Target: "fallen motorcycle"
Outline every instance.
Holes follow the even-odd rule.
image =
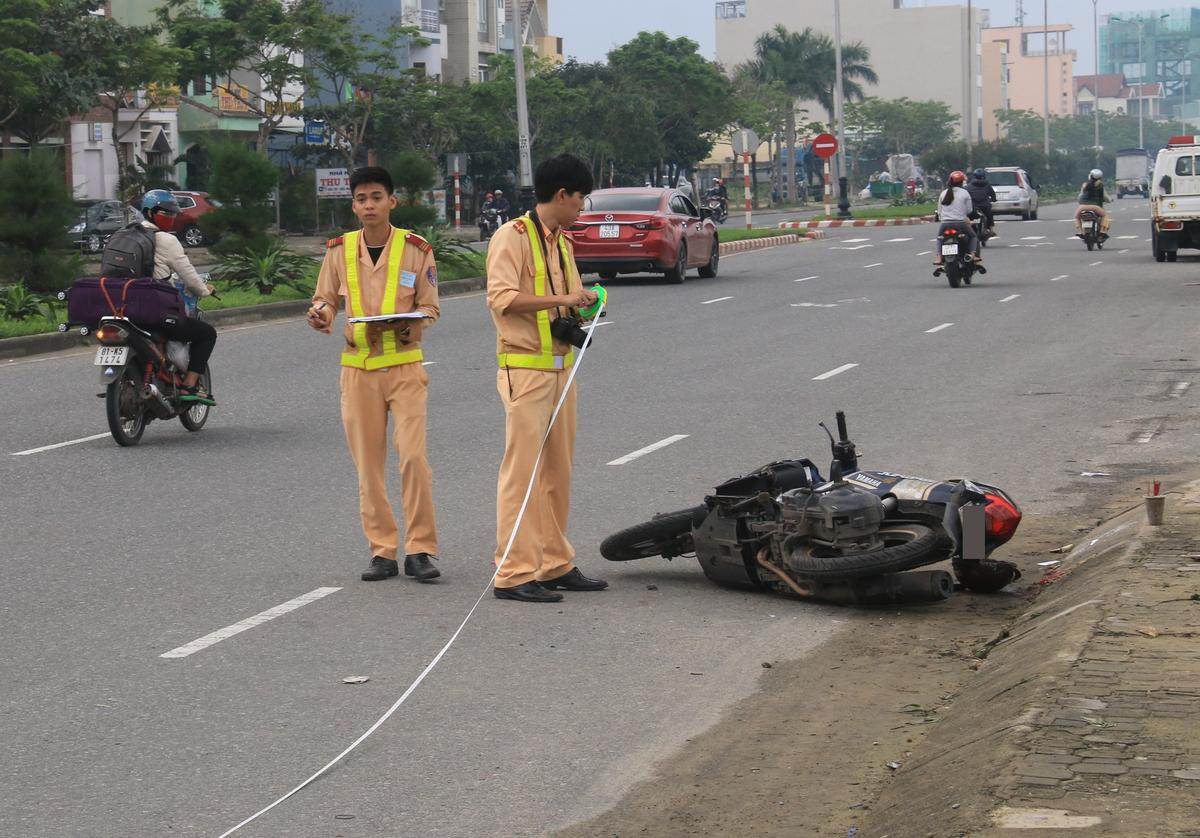
[[[833,459],[828,480],[809,459],[780,460],[720,484],[699,506],[660,515],[607,537],[601,544],[601,554],[610,561],[694,555],[706,576],[718,585],[743,589],[768,590],[805,598],[851,604],[941,601],[954,590],[952,575],[944,570],[917,571],[913,569],[950,560],[955,577],[964,588],[981,593],[995,592],[1021,576],[1014,563],[990,559],[991,552],[1011,539],[1022,517],[1017,504],[1000,488],[963,479],[937,481],[890,472],[859,470],[855,445],[848,438],[844,413],[837,412],[838,440],[829,434]]]

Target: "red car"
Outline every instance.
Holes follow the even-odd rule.
[[[567,231],[574,243],[576,259],[581,272],[596,272],[605,280],[622,273],[663,273],[669,282],[681,283],[689,269],[698,268],[700,277],[711,278],[717,275],[719,255],[717,226],[709,219],[706,210],[703,215],[687,197],[674,188],[603,188],[590,194],[577,222]]]
[[[188,247],[200,247],[207,242],[198,222],[199,217],[218,208],[221,204],[215,199],[209,198],[207,192],[183,191],[172,191],[180,207],[180,214],[173,220],[172,231]]]

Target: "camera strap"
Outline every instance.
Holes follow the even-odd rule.
[[[538,233],[538,243],[543,253],[547,279],[552,295],[557,296],[557,291],[554,285],[551,271],[549,267],[550,263],[544,228],[535,208],[529,211],[529,217],[533,220]],[[563,275],[566,286],[565,291],[570,292],[570,276],[561,247],[556,247],[558,254],[558,259]],[[562,317],[561,307],[555,306],[556,316]],[[563,235],[560,230],[559,235]]]

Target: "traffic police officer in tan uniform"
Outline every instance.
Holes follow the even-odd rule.
[[[575,222],[594,181],[586,164],[568,154],[542,162],[535,174],[536,209],[504,225],[491,237],[487,259],[487,300],[497,330],[498,388],[506,412],[506,445],[498,479],[496,564],[500,564],[514,527],[555,405],[563,394],[574,358],[572,346],[552,336],[550,323],[596,301],[596,292],[582,288],[571,243],[562,231]],[[548,435],[528,505],[509,552],[499,570],[494,591],[496,598],[532,602],[555,602],[563,599],[558,590],[591,591],[606,589],[607,582],[586,577],[574,565],[574,551],[566,536],[576,419],[576,392],[573,384]]]
[[[347,318],[417,312],[425,318],[345,325],[345,346],[341,358],[341,410],[349,449],[358,471],[361,521],[373,556],[362,580],[375,581],[398,575],[398,528],[386,491],[389,413],[395,421],[392,442],[399,456],[405,524],[405,574],[425,583],[441,575],[433,563],[438,551],[430,469],[426,451],[427,379],[420,342],[422,330],[439,316],[436,266],[430,245],[418,235],[391,226],[388,213],[397,205],[390,173],[378,166],[356,169],[351,177],[352,207],[363,228],[329,241],[307,319],[312,328],[330,334],[336,312],[345,304]]]

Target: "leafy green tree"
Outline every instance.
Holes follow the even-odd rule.
[[[20,283],[33,292],[52,292],[66,287],[78,272],[80,258],[65,251],[65,231],[78,214],[69,188],[66,184],[64,168],[58,156],[54,152],[37,150],[27,154],[11,155],[0,161],[0,282]]]
[[[337,16],[328,11],[322,0],[215,0],[201,4],[191,0],[171,0],[158,11],[174,46],[186,50],[189,57],[180,67],[180,79],[211,77],[260,120],[257,144],[258,153],[266,158],[270,135],[288,116],[301,112],[304,100],[312,94],[317,82],[315,70],[303,59],[307,51],[319,52],[344,31]],[[239,79],[252,78],[252,85],[239,85]]]
[[[437,210],[423,201],[425,194],[434,184],[437,176],[436,165],[422,152],[413,150],[399,153],[386,160],[386,166],[400,194],[398,204],[391,214],[391,220],[394,225],[407,229],[429,226],[437,219]]]
[[[9,0],[0,19],[0,125],[5,124],[14,116],[22,103],[36,96],[40,79],[56,57],[46,52],[39,42],[40,31],[37,21],[47,10],[48,0]]]
[[[200,217],[199,224],[206,237],[217,242],[212,249],[221,254],[246,253],[261,256],[266,254],[272,242],[266,231],[274,218],[267,199],[277,183],[278,172],[274,164],[246,146],[219,141],[209,146],[210,171],[208,192],[223,203],[221,207]]]

